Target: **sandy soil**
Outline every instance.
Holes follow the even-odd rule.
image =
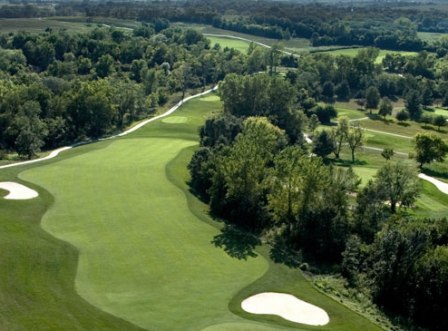
[[[25,200],[32,199],[38,196],[38,192],[27,187],[21,184],[20,184],[13,182],[0,182],[0,188],[9,192],[9,194],[4,197],[5,199],[12,200]]]
[[[263,314],[276,315],[293,322],[315,326],[319,326],[328,324],[330,320],[328,314],[322,309],[299,299],[292,295],[288,294],[269,292],[265,292],[250,297],[244,300],[241,305],[242,309],[249,313],[258,314]]]

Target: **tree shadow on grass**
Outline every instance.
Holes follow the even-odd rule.
[[[253,234],[237,228],[236,226],[226,225],[221,229],[221,233],[217,235],[213,238],[212,242],[215,246],[223,249],[229,256],[242,260],[242,259],[247,260],[248,257],[256,257],[257,255],[254,250],[256,246],[262,244],[259,238]]]
[[[329,159],[329,164],[335,165],[337,166],[346,167],[359,166],[366,165],[367,163],[366,161],[362,160],[355,159],[355,162],[350,161],[352,160],[344,159]]]
[[[302,258],[301,253],[296,251],[291,248],[291,245],[288,245],[285,240],[280,237],[278,237],[275,241],[271,248],[270,255],[271,259],[276,263],[281,263],[287,266],[292,268],[296,268],[300,266],[302,262]]]

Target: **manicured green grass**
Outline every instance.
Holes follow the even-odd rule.
[[[203,33],[217,34],[230,35],[247,39],[262,43],[271,46],[279,42],[284,45],[286,51],[297,52],[307,51],[310,48],[311,44],[308,39],[300,38],[292,38],[288,40],[280,40],[269,38],[261,37],[243,33],[227,30],[217,28],[207,25],[195,24],[175,23],[176,26],[187,29],[188,28],[194,29]]]
[[[346,116],[347,117],[351,120],[362,119],[360,118],[364,118],[368,115],[364,112],[359,110],[355,110],[341,107],[340,105],[336,104],[336,109],[338,113],[338,117]]]
[[[212,46],[216,45],[214,44],[218,44],[223,48],[227,47],[229,48],[233,48],[245,54],[247,53],[250,43],[242,40],[235,39],[223,37],[209,36],[206,38],[210,40]]]
[[[435,107],[431,109],[433,110],[428,110],[424,111],[425,116],[426,115],[433,116],[441,115],[444,116],[448,118],[448,110],[443,108]]]
[[[365,131],[364,134],[365,139],[363,143],[367,146],[379,148],[392,148],[395,152],[408,153],[412,151],[413,147],[412,140],[404,138],[388,135],[390,134],[369,131]],[[364,123],[362,121],[361,125]]]
[[[416,203],[417,208],[411,211],[412,213],[418,216],[423,217],[428,217],[435,218],[446,217],[448,214],[448,195],[440,192],[435,185],[423,180],[420,180],[422,187],[420,196]]]
[[[57,159],[45,162],[39,166],[28,166],[25,172],[20,173],[20,178],[39,185],[28,184],[42,193],[38,199],[20,203],[0,200],[14,214],[4,219],[4,214],[0,215],[1,225],[11,229],[1,241],[10,253],[11,259],[2,260],[4,273],[0,275],[8,280],[10,300],[1,303],[17,313],[0,314],[0,320],[6,329],[30,329],[19,317],[20,311],[35,328],[58,330],[102,329],[94,326],[102,320],[105,329],[133,330],[133,326],[108,314],[109,313],[151,330],[254,330],[267,331],[295,329],[300,330],[313,330],[317,329],[287,322],[277,317],[252,315],[241,311],[240,303],[248,294],[264,291],[290,292],[327,310],[331,319],[330,325],[318,329],[325,330],[345,330],[352,329],[379,330],[377,326],[319,292],[295,269],[271,262],[264,247],[258,257],[238,261],[210,243],[219,233],[220,224],[209,218],[206,206],[189,193],[187,184],[188,174],[186,166],[196,146],[198,127],[210,113],[221,108],[220,100],[214,95],[187,103],[170,119],[154,122],[126,137],[92,144],[70,150]],[[14,305],[19,290],[42,315],[41,319],[27,312],[31,309]],[[17,247],[23,244],[23,230],[14,228],[11,224],[29,227],[29,247],[19,255]],[[12,179],[22,168],[0,172],[1,179]],[[53,238],[38,227],[40,216],[44,214],[42,226],[47,231],[68,244]],[[12,273],[23,280],[10,277],[11,264],[26,271]],[[77,291],[83,298],[106,313],[97,310],[82,300],[73,290],[73,280]],[[39,279],[44,285],[34,279],[36,269],[46,269]],[[44,238],[53,245],[49,248],[38,242]],[[52,302],[34,302],[39,295]],[[33,265],[38,261],[44,261],[38,266]]]
[[[47,191],[30,183],[22,182],[24,184],[39,191],[39,197],[31,200],[17,201],[7,200],[0,198],[0,303],[0,330],[141,330],[130,323],[108,314],[89,304],[76,293],[74,281],[77,269],[78,251],[73,246],[55,238],[40,228],[39,224],[42,216],[53,203],[54,199]],[[16,175],[27,167],[0,169],[0,181],[12,180],[17,181]],[[71,155],[87,151],[84,147],[74,151],[66,152]],[[91,145],[88,150],[94,150],[97,146]]]
[[[323,53],[330,54],[336,56],[344,55],[347,56],[353,57],[357,55],[360,50],[365,48],[345,48],[347,49],[342,49],[326,51],[322,52]],[[418,54],[416,52],[398,51],[384,50],[380,50],[380,52],[375,62],[378,63],[382,63],[382,61],[387,54],[400,54],[404,56],[414,56]]]

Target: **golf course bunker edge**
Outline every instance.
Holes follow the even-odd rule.
[[[330,320],[328,314],[323,309],[301,300],[290,294],[268,292],[264,292],[249,297],[242,301],[241,306],[244,311],[254,314],[275,315],[279,316],[289,321],[297,323],[315,326],[322,326],[328,324]]]
[[[27,187],[21,184],[20,184],[13,182],[0,182],[0,189],[8,191],[10,193],[5,196],[2,198],[9,200],[25,200],[32,199],[38,197],[38,192]]]

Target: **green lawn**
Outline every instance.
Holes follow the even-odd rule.
[[[281,40],[270,38],[261,37],[243,33],[227,30],[216,28],[209,25],[179,23],[175,23],[175,25],[181,28],[187,29],[188,28],[194,29],[202,33],[230,35],[247,39],[262,43],[271,46],[279,42],[284,45],[286,51],[296,52],[307,51],[311,45],[310,40],[303,38],[292,38],[288,40]]]
[[[150,124],[126,137],[83,146],[66,152],[56,159],[22,169],[18,168],[5,169],[0,172],[0,180],[14,180],[16,174],[42,195],[35,200],[17,202],[0,199],[2,212],[0,216],[2,255],[9,257],[1,260],[1,301],[0,328],[11,330],[69,330],[102,329],[132,330],[138,328],[123,320],[151,330],[254,330],[267,331],[295,329],[300,330],[345,330],[352,329],[381,330],[377,326],[316,290],[297,270],[271,262],[264,246],[258,257],[239,260],[231,257],[211,243],[221,227],[207,216],[207,207],[188,192],[186,165],[197,143],[197,128],[211,112],[222,107],[216,95],[188,102],[173,116]],[[290,292],[327,310],[331,319],[330,325],[321,328],[300,326],[272,316],[259,316],[243,313],[239,304],[246,296],[262,291]],[[43,214],[42,225],[45,233],[38,225]]]
[[[222,48],[228,47],[229,48],[233,48],[245,54],[247,53],[250,43],[245,41],[231,38],[212,36],[206,36],[208,37],[206,38],[210,40],[212,46],[219,43]]]
[[[330,54],[336,56],[343,55],[353,57],[357,55],[360,50],[365,48],[347,48],[345,49],[340,49],[321,52],[321,53]],[[378,63],[382,63],[382,61],[387,54],[396,54],[398,53],[404,56],[414,56],[418,54],[416,52],[398,51],[384,50],[380,50],[380,52],[375,62]]]

